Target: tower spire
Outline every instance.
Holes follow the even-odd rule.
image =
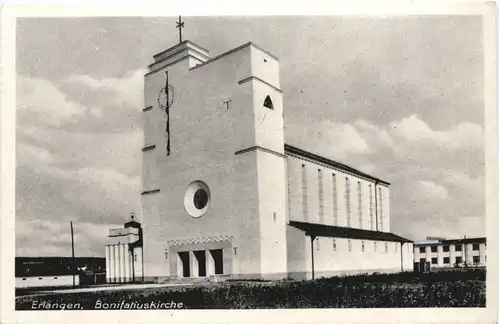
[[[181,17],[179,14],[178,19],[178,20],[176,24],[176,28],[180,29],[179,30],[179,43],[182,43],[182,28],[184,28],[184,22],[183,22]]]

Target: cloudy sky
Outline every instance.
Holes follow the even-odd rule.
[[[484,99],[482,21],[480,16],[416,16],[391,18],[324,17],[318,18],[282,17],[243,18],[185,17],[184,37],[204,47],[214,56],[250,41],[279,57],[281,64],[281,87],[284,91],[286,138],[289,143],[353,166],[392,183],[391,212],[392,232],[414,239],[422,239],[429,235],[451,237],[485,235]],[[43,18],[17,20],[17,87],[16,256],[70,256],[69,221],[75,225],[76,256],[104,256],[103,240],[109,228],[122,226],[131,212],[140,213],[140,180],[142,140],[141,113],[143,106],[143,74],[153,55],[177,43],[176,18]]]

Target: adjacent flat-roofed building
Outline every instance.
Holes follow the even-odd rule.
[[[142,252],[143,238],[141,224],[135,220],[132,214],[131,220],[125,223],[123,228],[110,229],[105,242],[106,268],[106,282],[111,283],[126,283],[139,281],[143,281],[143,271]]]
[[[445,239],[428,240],[414,243],[414,267],[420,267],[421,264],[427,263],[432,268],[461,267],[468,266],[466,267],[482,266],[486,265],[486,237],[480,237],[479,238]]]
[[[96,283],[95,275],[104,273],[105,267],[105,259],[97,257],[75,257],[74,259],[70,257],[15,257],[15,264],[16,288],[53,287],[68,286],[92,283]],[[91,280],[84,274],[90,272]]]

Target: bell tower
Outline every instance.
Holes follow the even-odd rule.
[[[247,43],[210,59],[207,50],[187,40],[183,40],[181,31],[178,44],[153,56],[144,84],[145,106],[143,110],[144,132],[142,192],[144,243],[144,266],[146,278],[190,277],[281,278],[286,277],[286,178],[283,131],[283,106],[279,80],[279,63],[277,58],[252,43]],[[177,24],[180,31],[183,25],[180,19]]]

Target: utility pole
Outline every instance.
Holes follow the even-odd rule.
[[[73,225],[71,220],[70,224],[71,232],[71,238],[72,256],[72,265],[73,283],[73,288],[75,288],[75,264],[74,247],[74,240]]]

